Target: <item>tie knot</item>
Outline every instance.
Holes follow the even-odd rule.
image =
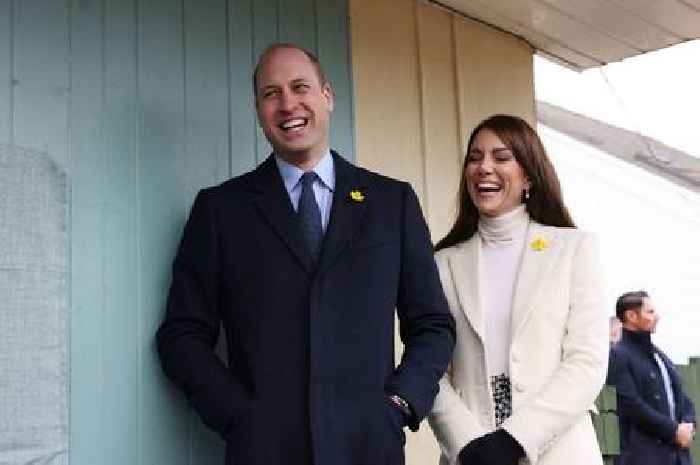
[[[302,186],[311,186],[318,176],[317,175],[314,171],[309,171],[307,172],[306,172],[302,175],[301,180]]]

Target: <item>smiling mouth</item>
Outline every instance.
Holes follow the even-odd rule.
[[[498,192],[501,190],[501,186],[498,184],[490,182],[480,182],[476,184],[476,191],[480,193],[491,193]]]
[[[296,132],[301,130],[307,126],[309,121],[308,118],[296,118],[292,119],[286,120],[279,124],[278,128],[285,132]]]

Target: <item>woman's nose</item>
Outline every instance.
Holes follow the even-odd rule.
[[[488,173],[492,171],[493,167],[492,161],[491,161],[489,157],[485,157],[479,162],[478,167],[479,171]]]

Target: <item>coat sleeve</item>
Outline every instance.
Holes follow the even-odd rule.
[[[429,422],[444,456],[448,458],[448,463],[452,465],[457,464],[458,455],[463,447],[474,439],[483,435],[490,431],[485,429],[461,398],[450,381],[450,367],[447,372],[440,381],[439,390],[429,417]]]
[[[667,355],[662,353],[661,355],[665,362],[667,367],[671,367],[672,384],[676,401],[680,408],[680,416],[679,421],[683,422],[696,424],[694,403],[687,393],[683,386],[683,380],[679,371],[675,367],[671,359]]]
[[[644,401],[636,386],[629,356],[622,350],[614,349],[611,368],[615,374],[615,385],[617,393],[617,404],[618,416],[633,424],[634,426],[655,438],[660,439],[670,444],[674,444],[677,425],[669,416],[661,413]]]
[[[683,399],[683,408],[681,418],[682,422],[692,423],[695,425],[697,424],[696,420],[694,403],[684,390],[682,390],[681,395]]]
[[[405,348],[400,363],[386,383],[385,390],[401,395],[410,405],[414,414],[409,424],[410,429],[416,432],[419,423],[430,410],[438,390],[438,384],[449,362],[455,342],[454,321],[448,309],[439,279],[427,226],[415,194],[409,185],[405,183],[403,193],[400,277],[397,300],[400,336]]]
[[[535,465],[540,455],[576,422],[580,419],[593,404],[604,383],[608,361],[608,337],[607,318],[603,302],[603,287],[598,259],[598,249],[596,240],[588,233],[581,233],[573,255],[572,269],[569,293],[569,309],[561,344],[561,361],[558,367],[540,389],[535,393],[503,423],[502,427],[521,444],[531,465]]]
[[[237,419],[247,411],[248,397],[242,385],[235,380],[222,361],[214,352],[221,322],[218,305],[220,281],[219,272],[218,239],[207,191],[201,191],[194,202],[172,269],[173,276],[168,298],[165,318],[157,332],[156,339],[158,351],[164,372],[185,395],[205,424],[226,438],[235,425]]]

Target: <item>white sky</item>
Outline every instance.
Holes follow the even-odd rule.
[[[700,195],[619,160],[553,130],[540,126],[539,130],[560,177],[566,201],[578,226],[598,233],[601,244],[601,257],[607,285],[606,304],[612,316],[616,297],[626,290],[647,289],[662,316],[655,340],[675,361],[685,363],[688,356],[700,356]],[[694,41],[581,73],[574,72],[539,57],[535,58],[535,85],[537,98],[599,120],[653,137],[670,146],[700,158],[700,41]]]

